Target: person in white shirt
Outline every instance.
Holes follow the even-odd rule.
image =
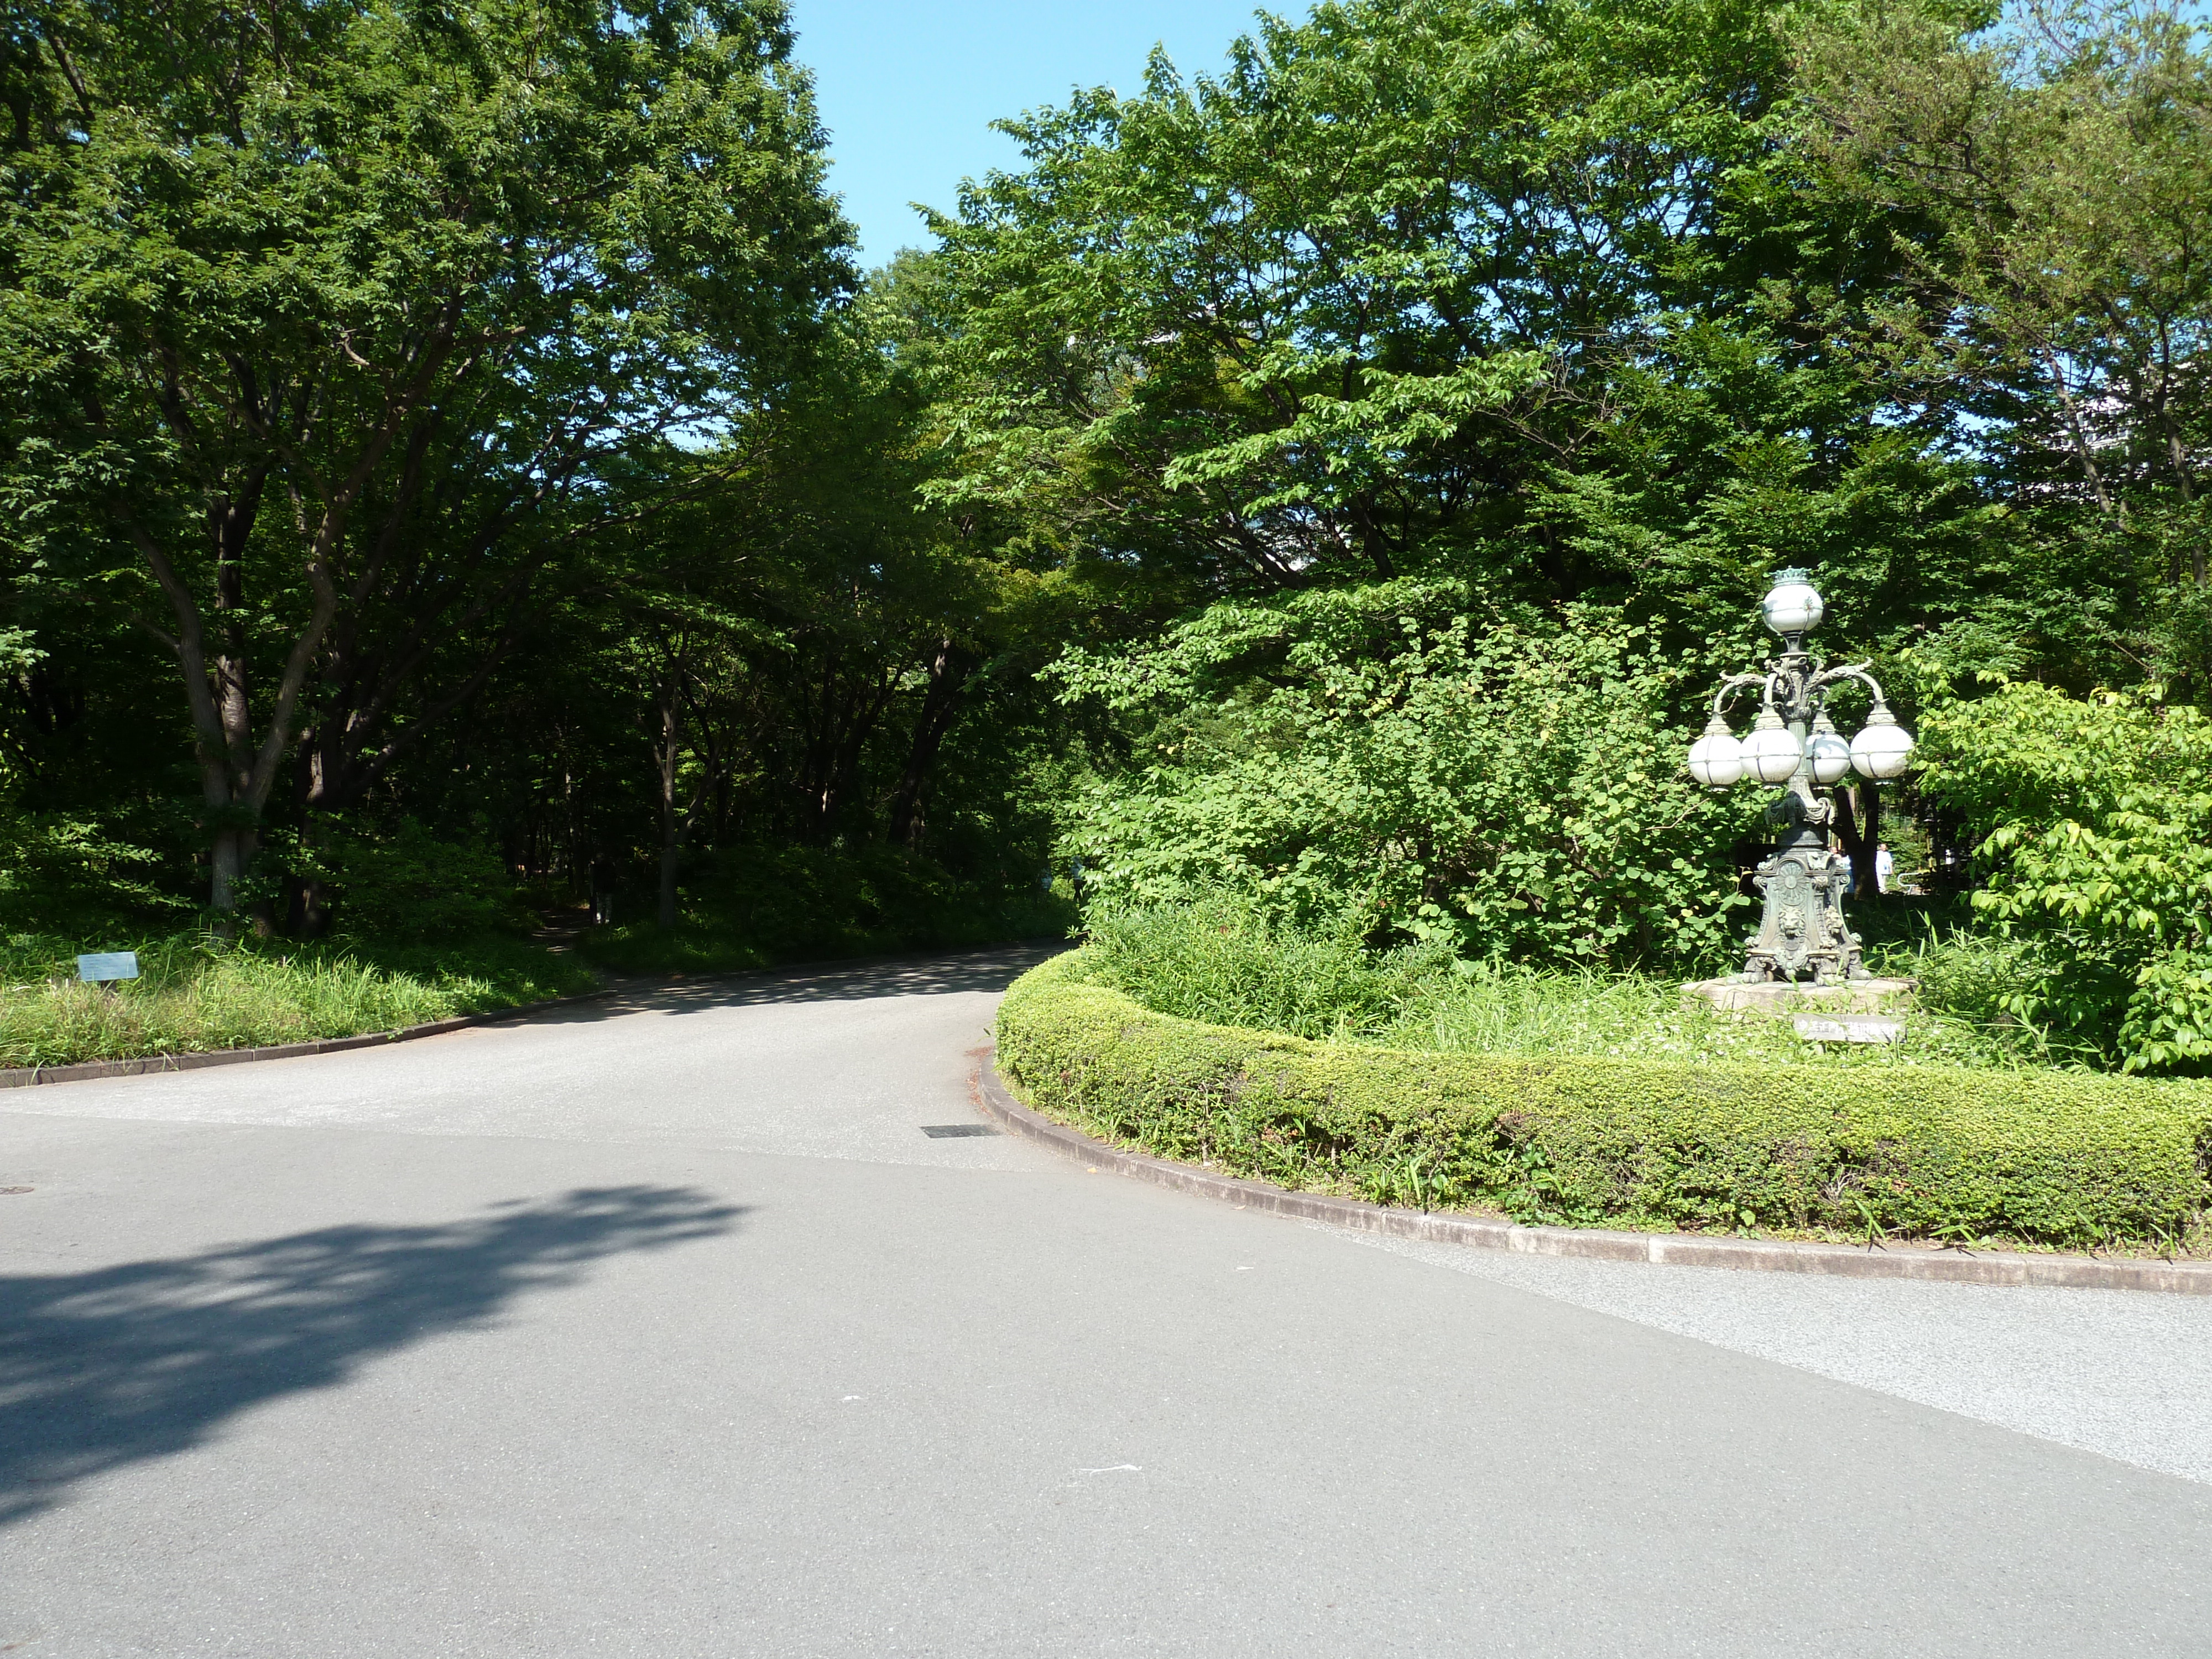
[[[1894,862],[1893,855],[1885,843],[1878,843],[1875,859],[1875,871],[1878,892],[1886,892],[1891,890],[1893,878]]]

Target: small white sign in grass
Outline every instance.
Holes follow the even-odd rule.
[[[81,981],[88,983],[135,979],[141,975],[135,951],[111,952],[81,954],[76,958]]]
[[[1904,1035],[1903,1021],[1893,1018],[1831,1018],[1799,1015],[1792,1021],[1798,1036],[1813,1042],[1893,1043],[1900,1041]]]

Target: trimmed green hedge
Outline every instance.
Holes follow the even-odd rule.
[[[1079,950],[1031,970],[1010,989],[998,1015],[998,1068],[1041,1112],[1127,1145],[1284,1185],[1434,1208],[1484,1206],[1531,1222],[1667,1229],[1798,1231],[2070,1245],[2201,1237],[2212,1188],[2212,1086],[2067,1073],[1682,1065],[1645,1060],[1427,1053],[1335,1045],[1159,1016],[1117,991],[1088,982]]]

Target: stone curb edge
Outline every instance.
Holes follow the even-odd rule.
[[[1954,1250],[1903,1244],[1870,1250],[1850,1246],[1522,1225],[1506,1220],[1381,1206],[1358,1200],[1297,1192],[1115,1148],[1045,1117],[1013,1098],[984,1050],[978,1054],[974,1093],[982,1111],[1016,1133],[1097,1168],[1249,1208],[1373,1233],[1534,1255],[1873,1279],[2153,1291],[2212,1296],[2212,1264]]]
[[[178,1072],[219,1066],[310,1056],[416,1040],[564,1006],[601,1000],[616,994],[614,987],[590,993],[495,1009],[386,1031],[264,1047],[200,1051],[48,1066],[0,1069],[0,1089],[14,1088]]]

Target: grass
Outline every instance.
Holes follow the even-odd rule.
[[[590,989],[595,981],[587,969],[520,939],[498,936],[390,949],[362,945],[234,946],[198,933],[100,945],[99,949],[136,949],[142,977],[106,988],[76,981],[74,943],[48,936],[12,935],[0,953],[0,1066],[19,1067],[276,1044],[385,1030]]]
[[[1322,1041],[1436,1051],[1830,1065],[1837,1067],[1936,1066],[2013,1069],[2063,1061],[2039,1033],[1978,1009],[1911,1009],[1902,1041],[1890,1045],[1808,1043],[1787,1022],[1759,1015],[1727,1015],[1684,999],[1679,980],[1647,975],[1552,970],[1457,960],[1449,951],[1417,947],[1376,954],[1356,939],[1270,927],[1228,901],[1097,919],[1091,936],[1100,978],[1158,1012],[1215,1024],[1283,1031]],[[1978,946],[1926,943],[1919,958],[1884,963],[1889,969],[1934,967],[1936,978],[1973,979],[1955,960]]]
[[[649,921],[591,927],[578,936],[578,949],[592,963],[614,973],[624,975],[684,974],[712,975],[734,973],[770,965],[777,957],[763,947],[730,927],[688,920],[673,929],[664,929]]]
[[[1423,984],[1380,1029],[1356,1039],[1382,1046],[1441,1051],[1586,1055],[1856,1066],[1929,1065],[2011,1068],[2035,1062],[1999,1033],[1920,1008],[1905,1019],[1903,1040],[1891,1044],[1819,1044],[1800,1038],[1790,1023],[1768,1016],[1722,1014],[1700,1002],[1685,1002],[1680,981],[1632,975],[1618,976],[1481,967],[1464,975]]]

